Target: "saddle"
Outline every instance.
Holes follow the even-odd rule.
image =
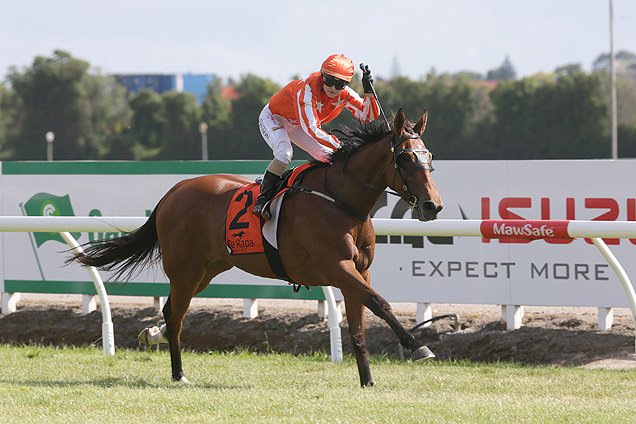
[[[300,183],[305,172],[314,165],[307,163],[303,164],[284,171],[277,184],[275,190],[275,194],[269,202],[268,205],[272,203],[273,200],[288,191],[292,194],[299,191]],[[256,178],[256,183],[261,184],[262,178]]]

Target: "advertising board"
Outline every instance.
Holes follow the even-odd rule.
[[[564,240],[555,238],[544,240],[492,240],[479,237],[378,236],[375,257],[371,270],[372,286],[389,301],[405,302],[628,307],[623,290],[611,269],[588,239]],[[445,206],[438,219],[614,220],[636,221],[636,190],[628,182],[636,180],[636,160],[594,160],[590,161],[436,161],[433,176]],[[178,181],[200,175],[216,173],[238,173],[254,179],[264,171],[267,162],[256,161],[214,162],[67,162],[40,163],[12,162],[2,163],[1,215],[147,216],[164,194]],[[48,292],[82,292],[91,286],[85,271],[74,265],[64,266],[66,246],[55,233],[3,233],[3,291],[38,291],[45,287]],[[167,293],[165,276],[159,266],[139,274],[130,284],[106,286],[111,294]],[[212,286],[229,288],[237,285],[278,287],[291,293],[285,282],[258,278],[234,269],[215,277]],[[408,206],[396,197],[383,193],[372,212],[374,218],[412,218]],[[636,265],[630,259],[636,252],[636,240],[605,240],[630,275],[636,275]],[[74,234],[80,243],[118,236],[119,232]],[[525,231],[500,227],[491,231]],[[240,290],[228,292],[233,297],[240,297]]]
[[[399,301],[505,304],[520,305],[628,307],[621,284],[605,260],[588,239],[498,240],[474,237],[445,237],[391,236],[381,238],[376,245],[376,258],[371,268],[373,284],[381,293],[390,293],[390,300]],[[590,161],[436,161],[435,181],[445,205],[438,219],[609,220],[636,221],[636,190],[628,183],[636,177],[636,160],[594,160]],[[636,267],[632,258],[636,253],[636,240],[614,239],[605,241],[624,266],[628,275],[636,275]],[[376,216],[401,218],[403,206],[388,200],[384,206],[384,194],[380,201]],[[495,231],[513,231],[500,228]]]

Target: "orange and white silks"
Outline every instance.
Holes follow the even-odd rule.
[[[321,125],[332,120],[338,116],[343,108],[347,108],[357,119],[363,122],[374,121],[379,115],[379,109],[376,99],[372,96],[366,96],[363,100],[352,88],[346,87],[339,96],[331,98],[323,91],[321,72],[315,72],[304,80],[293,81],[286,86],[278,93],[271,98],[269,105],[271,113],[282,117],[292,124],[300,126],[304,132],[324,146],[334,149],[338,148],[340,144],[337,138],[321,129]]]

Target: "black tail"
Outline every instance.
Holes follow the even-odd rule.
[[[84,253],[77,254],[66,261],[67,265],[75,260],[86,266],[92,266],[105,271],[116,271],[111,281],[128,281],[141,272],[147,265],[159,262],[161,258],[161,251],[159,245],[156,226],[156,207],[145,223],[135,231],[114,239],[100,240],[95,244],[84,249]]]

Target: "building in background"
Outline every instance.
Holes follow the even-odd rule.
[[[144,89],[149,88],[158,93],[163,93],[169,91],[186,92],[195,94],[200,105],[204,101],[209,84],[217,77],[213,74],[117,74],[113,75],[117,82],[127,88],[128,92],[132,92],[136,93]]]

